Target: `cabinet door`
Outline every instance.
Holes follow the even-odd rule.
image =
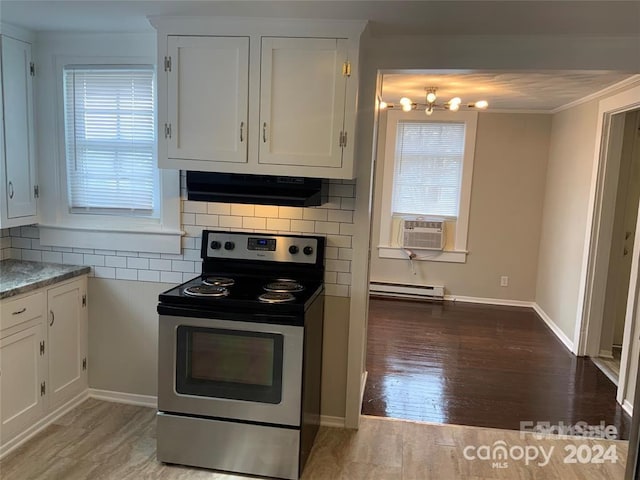
[[[170,132],[168,147],[169,158],[229,162],[247,162],[248,68],[249,37],[202,37],[168,36],[168,50],[172,65],[168,74],[168,109]]]
[[[31,45],[27,43],[3,36],[1,40],[2,44],[2,86],[4,117],[4,147],[6,175],[6,215],[9,219],[36,215],[36,200],[34,195],[35,177],[35,160],[33,118],[33,101],[31,67]]]
[[[313,167],[342,167],[342,135],[344,122],[345,92],[348,77],[343,74],[343,66],[347,58],[346,40],[303,38],[262,38],[259,163],[268,164],[299,165]]]
[[[4,444],[9,440],[35,422],[44,412],[44,356],[40,346],[44,339],[44,322],[40,316],[40,322],[24,330],[4,338],[0,339],[0,444]]]
[[[81,392],[86,387],[86,373],[85,352],[87,328],[86,309],[83,305],[83,297],[85,290],[85,280],[79,280],[48,289],[48,345],[49,379],[47,391],[49,398],[49,408],[54,409]]]

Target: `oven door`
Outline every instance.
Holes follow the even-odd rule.
[[[158,409],[164,412],[296,426],[300,426],[301,416],[302,365],[303,353],[303,327],[244,321],[164,315],[160,315],[159,344]]]

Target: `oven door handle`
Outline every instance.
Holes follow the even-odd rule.
[[[281,325],[304,326],[304,321],[301,317],[294,315],[279,315],[256,313],[223,312],[180,306],[170,305],[159,303],[157,307],[157,313],[161,315],[197,318],[204,318],[220,320],[251,322],[273,324]]]

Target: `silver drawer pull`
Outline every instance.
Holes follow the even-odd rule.
[[[242,143],[244,140],[243,129],[244,131],[244,122],[241,122],[240,127],[240,142]]]
[[[18,311],[12,312],[12,315],[18,315],[23,313],[27,310],[25,306],[23,309],[22,307],[22,309]]]
[[[9,190],[9,197],[11,200],[14,196],[14,189],[13,184],[10,180],[8,184]]]
[[[51,309],[50,311],[50,315],[51,319],[49,325],[49,326],[53,326],[55,320],[54,313]]]
[[[266,143],[267,139],[266,132],[267,127],[267,123],[265,121],[263,124],[263,143]]]

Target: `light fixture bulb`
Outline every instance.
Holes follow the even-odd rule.
[[[434,103],[437,97],[434,91],[429,91],[426,96],[426,99],[428,103]]]
[[[430,106],[425,109],[425,113],[427,116],[431,116],[433,113],[433,108]]]
[[[475,102],[475,108],[480,109],[486,109],[488,106],[488,102],[484,100],[479,100],[481,101]]]
[[[448,107],[449,110],[452,111],[458,111],[460,106],[459,103],[450,103]]]
[[[402,105],[402,110],[406,112],[407,112],[411,111],[413,107],[411,103],[406,103]]]
[[[402,97],[399,102],[403,107],[406,105],[411,105],[412,103],[412,101],[410,99],[406,97]]]
[[[385,110],[388,106],[387,102],[383,101],[380,101],[379,104],[379,109]]]
[[[450,105],[457,104],[459,105],[461,102],[461,101],[460,97],[453,97],[449,102]]]

